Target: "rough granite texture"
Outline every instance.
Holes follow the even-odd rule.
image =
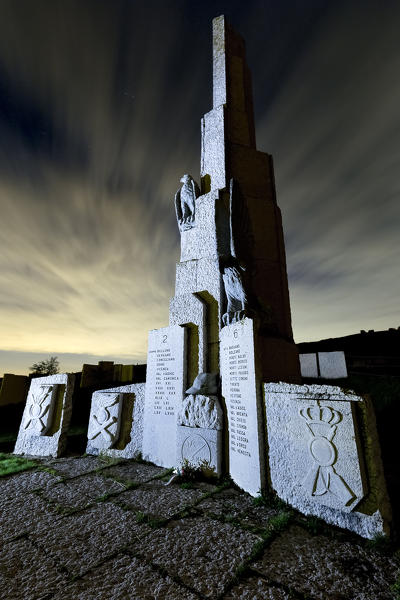
[[[101,435],[98,435],[95,440],[89,439],[87,444],[86,453],[96,455],[101,454],[116,458],[133,458],[137,456],[142,452],[143,438],[143,422],[145,390],[145,383],[137,383],[108,389],[107,393],[120,396],[122,405],[119,417],[120,422],[118,429],[119,435],[111,446],[100,443]],[[89,428],[88,432],[99,427],[97,423],[92,425],[96,411],[98,397],[103,395],[105,391],[94,392],[92,399],[92,403],[89,421]]]
[[[199,427],[207,429],[211,429],[222,430],[223,426],[223,413],[217,396],[207,396],[200,394],[194,395],[190,394],[184,398],[183,402],[178,414],[178,424],[188,427]]]
[[[220,334],[220,362],[222,382],[222,394],[226,402],[229,436],[229,473],[236,484],[241,488],[254,496],[259,495],[265,486],[265,466],[264,437],[260,391],[260,382],[256,372],[254,324],[252,319],[246,318],[238,322],[222,328]]]
[[[34,378],[31,383],[14,451],[15,454],[38,456],[48,456],[59,457],[65,449],[68,429],[72,411],[72,397],[75,378],[73,374],[57,374],[52,376]]]
[[[308,519],[273,499],[255,502],[250,496],[226,484],[218,488],[213,483],[199,482],[183,487],[177,482],[165,485],[170,473],[156,466],[123,459],[119,461],[105,457],[70,457],[56,460],[39,459],[37,469],[0,478],[0,587],[2,600],[165,600],[203,600],[207,598],[222,600],[287,600],[291,599],[370,600],[395,600],[396,595],[392,587],[400,573],[399,556],[381,554],[360,537]],[[42,464],[45,468],[50,464],[55,473],[39,471]],[[57,473],[63,472],[63,482]],[[309,529],[318,531],[311,536]]]
[[[347,378],[347,369],[346,364],[345,355],[343,351],[336,351],[334,352],[319,352],[318,356],[320,368],[320,374],[321,378],[331,379],[342,378]]]
[[[214,429],[208,429],[197,427],[190,427],[179,425],[177,427],[177,467],[183,465],[186,461],[193,467],[201,467],[211,471],[214,475],[218,476],[222,475],[222,430]]]
[[[196,363],[188,370],[195,376],[199,373],[206,371],[206,355],[207,347],[206,324],[206,315],[207,307],[205,302],[194,294],[190,293],[177,296],[171,299],[170,304],[169,318],[170,326],[182,325],[195,325],[198,329],[198,348],[196,348],[198,354]],[[197,357],[190,357],[194,362]],[[190,347],[190,339],[189,341],[189,349]]]
[[[317,356],[316,353],[308,353],[306,354],[300,354],[299,357],[301,373],[302,377],[308,378],[318,378]]]
[[[278,538],[265,552],[261,560],[254,562],[253,568],[267,577],[280,583],[290,581],[294,589],[303,594],[310,594],[312,598],[344,600],[366,600],[370,598],[388,600],[395,597],[388,584],[388,577],[395,577],[398,570],[398,562],[392,558],[377,555],[347,542],[340,542],[325,536],[312,536],[299,527],[294,526]]]
[[[390,510],[387,506],[386,489],[377,439],[373,440],[375,452],[368,451],[367,443],[376,428],[371,416],[364,411],[364,422],[362,426],[369,432],[367,436],[361,434],[357,416],[366,400],[350,391],[345,392],[334,386],[304,386],[285,384],[265,384],[265,415],[267,431],[269,475],[272,487],[282,499],[307,515],[314,515],[340,527],[346,528],[368,538],[389,531]]]
[[[178,325],[168,327],[150,331],[149,336],[145,398],[142,454],[144,459],[165,467],[174,467],[176,463],[176,427],[177,413],[181,405],[186,387],[186,355],[187,329]]]

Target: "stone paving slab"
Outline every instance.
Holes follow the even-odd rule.
[[[140,551],[145,559],[165,569],[170,576],[178,576],[185,584],[189,585],[208,598],[212,598],[223,591],[225,586],[230,580],[239,564],[248,556],[255,543],[260,539],[254,535],[240,530],[231,525],[202,518],[186,518],[170,523],[167,527],[153,532],[151,536],[144,538],[141,545]]]
[[[42,553],[27,539],[20,539],[2,545],[0,556],[0,596],[2,600],[35,600],[48,594],[52,594],[56,590],[64,587],[67,582],[67,575],[57,568],[51,560]]]
[[[3,498],[10,499],[19,498],[29,492],[37,488],[43,488],[50,487],[61,480],[60,478],[44,471],[26,471],[9,476],[0,479],[0,503]]]
[[[279,517],[279,507],[272,502],[256,506],[253,499],[234,488],[216,488],[214,483],[196,482],[186,489],[178,481],[167,486],[157,477],[164,469],[130,461],[93,472],[98,464],[83,457],[61,462],[69,479],[65,480],[46,472],[32,470],[0,478],[0,543],[4,543],[0,555],[0,600],[149,600],[153,598],[237,600],[318,600],[393,600],[396,596],[391,587],[400,575],[400,562],[394,555],[386,556],[373,550],[366,541],[354,535],[326,526],[310,535],[308,527],[315,527],[308,519],[293,512],[292,525]],[[194,504],[194,511],[180,515],[178,510]],[[173,515],[175,519],[162,526],[157,520]],[[138,487],[127,489],[121,482],[135,481]],[[155,518],[150,521],[138,517],[138,510]],[[99,501],[95,499],[111,491],[117,494]],[[59,506],[78,510],[64,515]],[[203,494],[210,492],[211,496],[199,502]],[[260,546],[262,532],[267,536],[262,543],[265,549]],[[257,548],[259,559],[250,558]],[[57,469],[58,461],[53,461],[51,467]]]
[[[141,482],[146,481],[156,476],[160,476],[165,470],[163,468],[148,464],[137,463],[129,461],[125,463],[108,467],[101,472],[106,476],[110,476],[119,478],[133,482]]]
[[[234,494],[229,489],[217,495],[214,495],[200,502],[196,507],[201,510],[206,514],[213,515],[227,519],[237,520],[248,526],[261,527],[266,527],[270,518],[278,514],[279,510],[263,506],[256,506],[252,497],[238,492]]]
[[[223,600],[293,600],[294,596],[283,590],[276,587],[272,587],[266,580],[260,577],[251,577],[246,579],[238,585],[233,588],[230,592],[223,597]]]
[[[198,598],[187,589],[174,582],[169,576],[163,576],[146,564],[141,562],[137,559],[126,555],[120,555],[95,569],[82,578],[68,585],[54,596],[51,600],[120,600],[125,599],[134,600],[139,599],[152,600],[197,600]]]
[[[163,518],[167,518],[180,511],[186,506],[191,505],[202,497],[205,492],[201,489],[183,489],[178,485],[165,486],[163,482],[156,480],[141,485],[140,488],[126,491],[120,495],[115,500],[116,503],[126,505],[136,511],[140,511],[147,514]]]
[[[46,531],[45,535],[36,532],[31,536],[34,542],[42,549],[50,548],[53,556],[73,575],[80,575],[98,563],[118,552],[128,545],[134,548],[142,543],[141,538],[152,530],[145,525],[136,523],[135,516],[110,503],[101,503],[96,506],[80,513],[64,516],[59,519],[56,526]]]
[[[102,467],[107,465],[97,457],[87,456],[83,457],[70,457],[47,460],[41,463],[54,469],[64,477],[75,477]]]
[[[82,508],[104,495],[111,492],[122,492],[125,488],[123,485],[111,479],[107,479],[98,475],[90,474],[82,477],[63,482],[46,489],[41,496],[44,499],[57,504],[67,509]]]
[[[39,536],[44,535],[48,528],[53,526],[58,516],[52,507],[34,494],[30,493],[18,495],[17,500],[9,497],[5,498],[0,495],[0,539],[4,541],[28,532],[30,533],[37,532]]]
[[[252,567],[267,577],[282,584],[289,584],[302,594],[310,594],[314,599],[347,600],[392,600],[396,597],[390,587],[395,581],[400,566],[395,560],[372,551],[368,552],[360,546],[346,542],[340,542],[321,535],[312,536],[299,527],[293,526],[272,543],[270,547],[266,550],[262,559],[254,563]]]

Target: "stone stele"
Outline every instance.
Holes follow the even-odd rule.
[[[222,395],[225,400],[228,420],[229,436],[229,472],[234,482],[244,490],[254,496],[258,495],[264,489],[265,481],[265,468],[264,435],[262,420],[261,395],[261,382],[256,373],[254,335],[254,323],[252,319],[247,318],[239,322],[222,328],[220,335],[220,358],[222,381]]]
[[[143,420],[145,383],[132,384],[94,392],[92,399],[88,431],[88,440],[86,453],[95,455],[102,454],[116,458],[135,458],[142,452],[143,432]]]
[[[207,474],[212,474],[219,477],[222,473],[221,467],[222,463],[222,430],[194,427],[190,427],[179,425],[177,427],[177,465],[180,466],[186,461],[193,467],[201,467],[205,470]]]
[[[15,447],[14,454],[19,454],[35,456],[46,456],[59,457],[65,449],[67,438],[67,433],[72,411],[72,398],[74,382],[74,374],[57,374],[49,376],[32,379]]]
[[[318,378],[319,374],[317,362],[317,357],[316,353],[307,353],[305,354],[300,354],[299,356],[301,373],[302,377],[309,378]]]
[[[178,325],[150,331],[149,335],[144,415],[143,450],[143,458],[163,467],[173,467],[176,463],[176,430],[177,414],[182,402],[186,385],[186,329]]]
[[[376,534],[386,532],[390,515],[375,425],[373,421],[373,414],[363,398],[334,386],[275,384],[264,384],[269,468],[271,484],[278,496],[305,514],[318,516],[328,522],[353,531],[364,537],[371,538]],[[368,447],[358,430],[358,419],[362,420],[362,428],[368,432],[368,444],[374,443],[374,448]],[[371,482],[375,482],[375,489],[371,488]]]
[[[318,355],[320,374],[321,378],[332,379],[347,378],[347,369],[346,364],[345,355],[343,351],[335,351],[333,352],[319,352]]]

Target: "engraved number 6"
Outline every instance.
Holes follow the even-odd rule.
[[[238,336],[238,331],[236,330],[235,329],[233,334],[234,338],[237,338]]]

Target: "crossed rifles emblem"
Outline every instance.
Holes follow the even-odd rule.
[[[92,440],[100,435],[109,443],[115,442],[118,426],[118,417],[114,414],[110,414],[110,409],[118,404],[119,406],[120,398],[118,394],[112,402],[104,406],[99,407],[96,413],[93,417],[93,419],[97,425],[97,427],[88,438]]]

